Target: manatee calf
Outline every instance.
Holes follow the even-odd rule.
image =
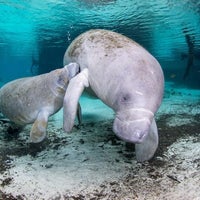
[[[79,71],[79,65],[75,63],[70,63],[63,68],[55,70],[45,74],[32,77],[23,78],[12,81],[4,85],[0,90],[0,112],[14,123],[22,126],[30,123],[34,123],[33,124],[30,134],[31,141],[35,143],[40,142],[45,138],[46,134],[46,130],[49,116],[57,112],[63,105],[63,101],[67,86],[71,78],[73,78]]]
[[[142,161],[149,160],[154,154],[158,145],[158,134],[154,116],[160,105],[163,97],[164,79],[162,70],[159,64],[155,58],[141,46],[132,40],[120,34],[110,31],[97,29],[99,30],[91,30],[84,33],[77,37],[71,44],[66,51],[64,57],[64,65],[74,61],[80,65],[81,71],[69,84],[64,100],[64,128],[67,132],[71,130],[73,126],[79,98],[84,88],[89,86],[96,96],[115,111],[116,115],[113,126],[113,130],[117,136],[126,141],[131,142],[136,144],[136,157],[138,161]]]

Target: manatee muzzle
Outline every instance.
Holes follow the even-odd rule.
[[[141,143],[148,134],[149,133],[151,124],[154,114],[149,110],[141,108],[136,109],[134,108],[128,110],[117,112],[116,118],[115,118],[113,126],[113,130],[118,137],[125,141],[133,143]]]

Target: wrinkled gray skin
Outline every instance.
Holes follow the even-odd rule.
[[[23,126],[27,124],[33,123],[33,125],[30,134],[31,142],[37,143],[42,141],[46,135],[46,130],[49,116],[57,112],[63,105],[63,100],[65,95],[66,89],[71,78],[72,78],[80,71],[78,63],[71,63],[63,68],[55,70],[45,74],[32,77],[18,79],[10,82],[4,85],[0,90],[0,112],[6,117],[16,124]]]
[[[163,95],[164,79],[162,70],[156,59],[142,47],[137,43],[126,37],[117,33],[105,30],[91,30],[82,34],[75,39],[68,48],[64,56],[64,65],[74,61],[79,64],[81,68],[81,73],[76,76],[69,84],[64,101],[64,113],[66,121],[64,121],[64,131],[69,132],[72,128],[74,123],[75,113],[77,108],[78,100],[85,87],[88,87],[94,94],[115,111],[116,115],[113,126],[113,130],[119,138],[136,144],[136,157],[139,162],[151,159],[157,149],[158,143],[158,135],[154,115],[158,109],[161,103]]]

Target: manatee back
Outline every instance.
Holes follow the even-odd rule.
[[[142,46],[130,39],[120,34],[110,31],[98,29],[89,31],[82,34],[75,39],[68,48],[64,56],[64,65],[72,61],[79,63],[82,69],[87,67],[89,70],[89,80],[91,88],[96,94],[100,98],[109,106],[114,107],[113,102],[116,102],[116,98],[119,98],[121,91],[127,92],[133,90],[138,91],[138,93],[145,94],[144,99],[149,99],[149,104],[152,105],[152,112],[156,111],[162,100],[164,80],[162,69],[156,59],[146,50]],[[137,105],[141,107],[145,105]]]

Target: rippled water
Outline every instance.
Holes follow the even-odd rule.
[[[103,28],[116,31],[125,35],[135,40],[141,44],[153,54],[160,62],[166,74],[166,78],[170,78],[172,73],[178,80],[183,74],[187,64],[188,50],[188,45],[192,43],[192,51],[194,58],[195,67],[192,68],[193,78],[198,82],[198,77],[200,77],[200,0],[184,0],[180,1],[174,0],[150,0],[148,1],[134,0],[36,0],[4,0],[0,2],[0,29],[1,33],[0,38],[0,80],[7,80],[35,73],[43,73],[57,67],[62,67],[62,58],[66,48],[75,37],[81,33],[92,28]],[[32,64],[32,60],[38,61],[39,69],[29,69]]]

